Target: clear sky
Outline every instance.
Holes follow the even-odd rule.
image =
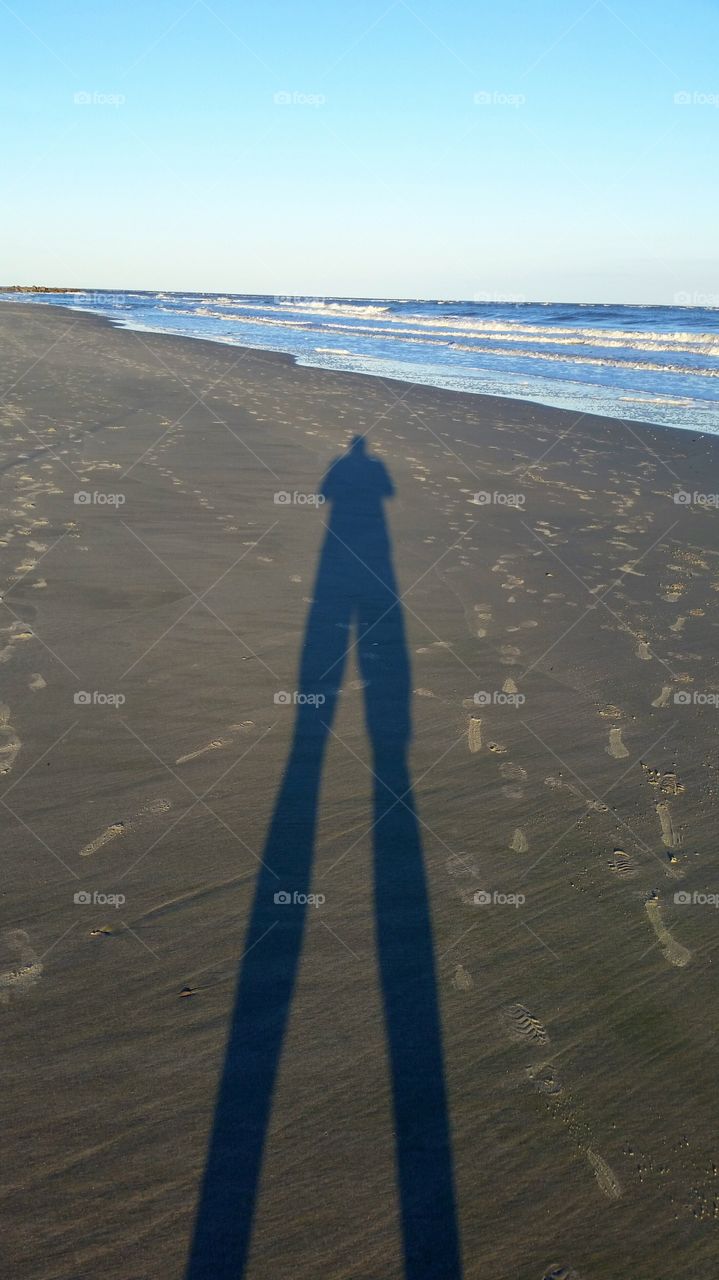
[[[719,294],[719,59],[719,6],[712,0],[222,0],[0,0],[3,196],[0,214],[0,282],[289,294],[650,302]]]

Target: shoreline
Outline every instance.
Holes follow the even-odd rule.
[[[587,412],[580,407],[574,408],[552,404],[549,399],[543,400],[509,395],[503,396],[481,390],[469,391],[452,387],[442,387],[430,382],[418,382],[409,376],[404,379],[367,370],[336,369],[313,361],[310,356],[297,353],[276,351],[270,347],[245,345],[217,337],[204,337],[191,334],[178,334],[171,331],[135,324],[128,320],[99,315],[78,305],[61,309],[104,321],[117,328],[152,334],[159,337],[184,338],[194,342],[207,342],[243,351],[252,350],[274,355],[285,355],[301,367],[315,368],[333,373],[346,373],[361,377],[373,377],[405,387],[410,386],[486,399],[534,405],[554,412],[609,419],[616,422],[626,421],[639,426],[649,426],[666,430],[697,431],[704,435],[719,435],[719,425],[715,431],[710,431],[694,426],[680,426],[636,418],[626,419],[619,414]],[[561,398],[564,384],[595,388],[597,392],[607,390],[602,384],[595,384],[578,377],[574,378],[556,378],[557,388],[556,397]],[[682,397],[663,396],[658,398],[655,394],[651,400],[658,405],[673,405],[682,401]],[[699,397],[694,400],[699,405],[706,406],[706,413],[716,402]],[[627,403],[642,403],[642,394],[638,392],[627,397]],[[8,307],[13,305],[12,301],[1,299]],[[51,310],[58,310],[49,302],[46,306]],[[46,307],[41,302],[32,307]],[[57,292],[73,292],[67,290]]]
[[[0,310],[3,398],[0,407],[0,787],[8,833],[0,916],[0,1017],[8,1021],[5,1073],[14,1104],[5,1127],[7,1258],[16,1280],[72,1280],[101,1270],[106,1280],[185,1279],[204,1185],[213,1233],[224,1231],[223,1198],[237,1168],[211,1180],[213,1137],[236,1122],[238,1096],[220,1088],[240,975],[253,1000],[260,1082],[273,1080],[246,1280],[317,1280],[319,1239],[326,1277],[405,1275],[397,1150],[436,1141],[445,1197],[453,1198],[465,1280],[533,1280],[565,1270],[601,1280],[679,1272],[689,1255],[696,1280],[715,1275],[712,1009],[716,1001],[716,815],[719,589],[717,510],[673,501],[677,489],[719,495],[719,442],[713,436],[297,364],[288,354],[133,330],[89,313],[10,303]],[[331,548],[350,537],[314,499],[331,464],[358,433],[382,468],[380,536],[338,562]],[[435,1047],[416,1047],[412,1087],[391,1062],[402,1020],[421,1004]],[[397,583],[394,630],[361,633],[356,623],[378,583]],[[329,723],[319,758],[302,700],[314,650]],[[377,839],[377,774],[388,792],[414,799],[386,848]],[[450,1121],[412,1129],[422,1105],[396,1113],[416,1085]],[[420,965],[401,961],[405,937],[419,937]],[[314,894],[302,917],[280,895]],[[193,1277],[212,1265],[200,1245]],[[341,605],[352,576],[355,614]],[[254,1122],[237,1141],[257,1145]],[[256,1083],[257,1116],[269,1100]]]
[[[445,396],[455,396],[471,402],[478,400],[499,407],[525,406],[549,415],[599,423],[626,424],[624,419],[609,415],[580,412],[548,405],[543,402],[521,398],[499,396],[481,392],[470,392],[438,387],[428,384],[384,376],[370,372],[327,369],[322,366],[304,363],[293,353],[277,351],[270,348],[248,346],[215,338],[205,338],[138,327],[110,317],[100,316],[79,306],[65,309],[73,315],[80,315],[90,322],[122,332],[145,333],[157,339],[205,346],[261,355],[284,362],[299,369],[305,368],[334,377],[370,379],[384,385],[388,384],[406,392],[408,385],[415,390]],[[652,432],[674,433],[680,438],[692,433],[693,429],[668,426],[648,420],[631,420],[630,427]],[[34,304],[33,310],[41,310],[45,313],[58,314],[58,309],[50,304]],[[716,438],[713,433],[696,430],[696,434],[711,439]],[[0,300],[0,306],[12,308],[14,303]],[[20,303],[17,308],[25,307]]]

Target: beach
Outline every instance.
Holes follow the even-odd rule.
[[[713,1081],[719,881],[712,812],[718,765],[719,441],[710,435],[295,364],[287,354],[118,328],[84,312],[8,302],[2,306],[0,790],[5,830],[0,932],[0,1017],[4,1024],[3,1245],[6,1272],[19,1280],[147,1280],[209,1277],[470,1280],[668,1280],[689,1265],[697,1280],[716,1275],[719,1188]],[[344,490],[322,480],[356,435],[365,439],[359,475],[381,477],[361,541],[332,527]],[[238,1172],[245,1141],[258,1168]],[[411,1168],[426,1171],[426,1205]]]

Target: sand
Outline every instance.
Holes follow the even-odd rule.
[[[719,442],[689,433],[299,367],[283,355],[123,330],[81,313],[3,303],[0,492],[0,790],[4,828],[0,944],[0,1018],[3,1024],[3,1269],[16,1280],[228,1278],[489,1280],[714,1278],[719,1254],[719,1148],[715,1119],[717,909],[716,801],[719,586],[717,509],[673,501],[675,491],[719,493]],[[375,497],[341,532],[348,490],[330,482],[327,504],[311,497],[354,433],[364,433]],[[274,902],[275,892],[304,895],[304,904]],[[314,687],[324,706],[297,700]]]

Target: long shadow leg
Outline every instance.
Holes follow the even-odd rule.
[[[458,1280],[461,1272],[447,1095],[444,1077],[441,1032],[429,903],[421,842],[404,755],[379,749],[375,756],[375,863],[376,915],[380,973],[390,1057],[395,1120],[398,1181],[405,1255],[405,1280]],[[392,794],[405,797],[399,805]]]
[[[309,616],[300,670],[300,696],[321,697],[325,702],[300,704],[289,759],[276,803],[258,877],[231,1020],[208,1155],[186,1276],[188,1280],[241,1280],[247,1264],[265,1144],[276,1080],[295,987],[303,940],[306,905],[294,898],[310,891],[319,789],[326,745],[345,662],[352,605],[342,573],[337,577],[334,550],[328,547],[320,562],[314,603]]]
[[[429,899],[421,838],[407,761],[410,732],[411,673],[400,604],[387,608],[395,587],[389,559],[383,571],[375,564],[381,583],[365,601],[359,621],[359,663],[366,680],[366,715],[374,762],[374,847],[377,944],[391,1071],[395,1125],[397,1172],[407,1280],[460,1280],[461,1260],[455,1196],[448,1102],[443,1065],[442,1038]]]

